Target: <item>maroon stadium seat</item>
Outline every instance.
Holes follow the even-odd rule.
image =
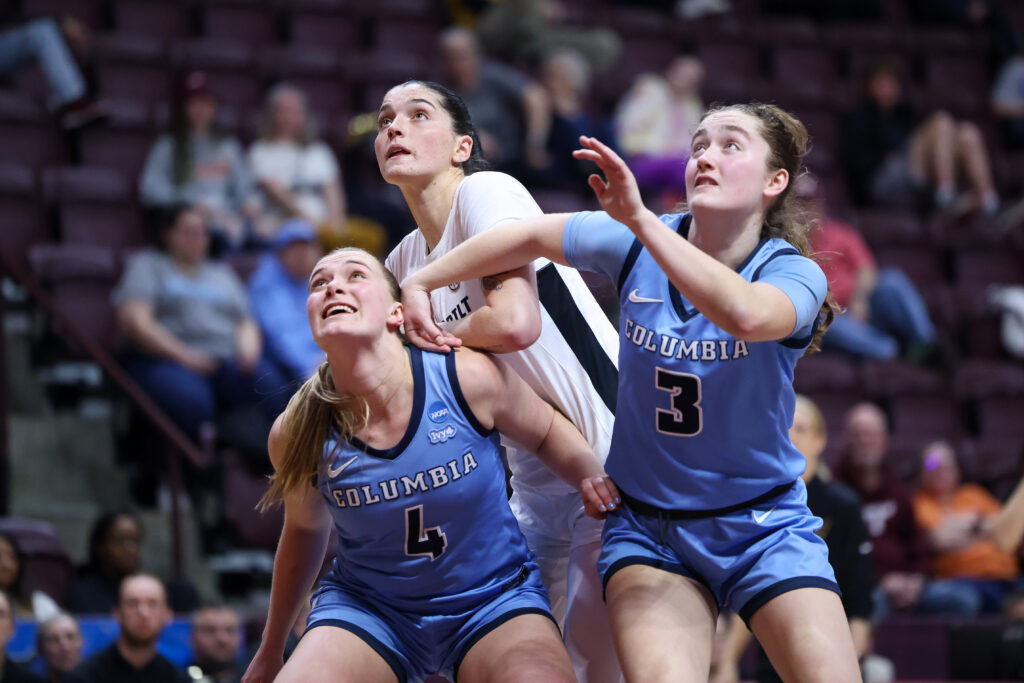
[[[243,41],[255,44],[269,41],[275,38],[274,25],[271,14],[267,9],[257,6],[215,6],[203,5],[203,22],[204,34],[212,39],[225,39]]]
[[[119,252],[143,244],[145,237],[141,213],[134,203],[134,187],[125,175],[113,168],[73,167],[60,167],[45,170],[43,180],[44,190],[48,199],[57,204],[59,232],[65,241],[78,244],[89,244],[107,247]]]
[[[51,240],[50,228],[46,218],[45,208],[39,200],[36,176],[32,169],[19,163],[0,163],[0,247],[5,255],[13,260],[17,267],[28,268],[27,251],[32,244]]]
[[[949,395],[950,383],[948,376],[944,373],[896,360],[889,361],[869,359],[862,363],[861,374],[865,389],[869,394],[878,398],[898,396],[906,396]]]
[[[119,31],[143,34],[165,38],[188,34],[189,25],[188,4],[171,0],[114,0],[114,9],[115,25]]]
[[[365,48],[358,19],[351,16],[327,12],[295,11],[290,16],[290,42],[297,45],[318,45],[330,47],[350,52]]]
[[[39,589],[61,604],[74,575],[74,567],[68,554],[56,534],[53,525],[46,521],[20,517],[0,517],[0,529],[15,537],[24,556],[25,560],[22,570],[24,581],[24,588],[28,593]]]
[[[920,438],[925,440],[944,439],[954,441],[963,436],[964,431],[962,407],[953,397],[941,395],[927,396],[910,396],[905,395],[893,397],[890,402],[892,421],[892,432],[908,438]]]
[[[232,449],[223,449],[225,512],[228,520],[232,522],[237,532],[238,540],[248,547],[271,549],[275,547],[279,539],[283,522],[283,510],[279,505],[263,515],[255,509],[256,504],[269,487],[265,476],[254,474],[239,453]]]
[[[997,397],[1005,397],[1024,396],[1024,369],[1017,363],[984,358],[970,358],[959,364],[956,370],[953,381],[955,395],[961,398],[978,399]]]
[[[981,435],[986,438],[993,437],[1003,437],[1015,439],[1024,439],[1024,396],[1010,397],[992,397],[978,401],[978,416]]]
[[[99,246],[84,244],[51,244],[34,245],[28,252],[32,269],[36,276],[47,285],[54,303],[79,331],[89,339],[109,349],[114,348],[117,338],[114,310],[109,297],[118,277],[118,261],[113,250]],[[84,350],[70,343],[69,348],[73,355],[85,356]]]
[[[859,390],[861,386],[857,365],[845,355],[824,352],[802,358],[796,367],[794,379],[794,387],[798,392],[806,394],[816,394],[828,392],[846,392]]]

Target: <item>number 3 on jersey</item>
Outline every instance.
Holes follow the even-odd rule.
[[[656,427],[658,432],[675,436],[694,436],[702,430],[701,382],[699,377],[691,374],[673,372],[659,367],[656,371],[656,388],[670,393],[671,409],[656,408]]]
[[[410,556],[423,555],[430,556],[432,562],[443,554],[447,545],[446,534],[437,527],[432,527],[424,530],[423,523],[423,505],[406,508],[406,554]]]

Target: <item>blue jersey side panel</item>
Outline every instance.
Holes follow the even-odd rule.
[[[410,346],[416,394],[409,428],[399,444],[388,450],[373,449],[357,439],[327,442],[324,451],[330,458],[318,484],[339,532],[335,573],[338,581],[365,585],[393,603],[432,601],[433,609],[442,609],[445,596],[464,596],[477,589],[484,590],[518,570],[531,556],[506,499],[504,471],[500,457],[497,431],[485,432],[472,415],[462,395],[455,372],[454,353],[443,355],[423,352]]]
[[[631,263],[625,262],[620,283],[620,374],[616,421],[606,470],[623,490],[637,499],[662,508],[696,510],[724,507],[757,497],[778,485],[795,480],[804,470],[804,459],[787,437],[794,410],[793,369],[810,341],[814,323],[805,324],[806,311],[817,310],[825,295],[825,281],[819,268],[782,239],[763,240],[736,270],[750,282],[770,273],[772,283],[788,294],[798,311],[797,330],[786,340],[748,343],[735,339],[700,314],[671,283],[646,249],[638,249]],[[585,263],[589,236],[602,230],[595,220],[567,223],[563,246],[575,245],[577,250],[565,256],[573,263]],[[688,224],[677,216],[662,216],[662,221],[685,234]],[[588,236],[574,234],[586,225]],[[605,216],[609,229],[618,224]]]

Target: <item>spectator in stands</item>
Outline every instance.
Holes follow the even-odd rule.
[[[852,488],[863,500],[862,514],[872,544],[878,585],[874,595],[874,615],[879,619],[896,610],[924,613],[938,613],[970,615],[975,614],[977,605],[970,592],[954,582],[946,580],[933,580],[927,575],[928,553],[927,541],[915,520],[912,501],[906,487],[885,465],[889,435],[886,417],[879,407],[870,403],[860,403],[851,408],[845,419],[844,442],[836,470],[837,478]]]
[[[210,240],[202,212],[189,208],[179,209],[161,231],[165,250],[146,250],[132,256],[112,297],[117,310],[118,324],[132,346],[124,361],[129,372],[140,385],[190,437],[198,438],[201,424],[215,421],[225,410],[258,403],[266,420],[266,430],[287,402],[287,391],[280,391],[286,382],[264,355],[259,328],[252,317],[244,285],[230,265],[206,257]]]
[[[316,136],[304,93],[290,84],[282,83],[271,89],[266,98],[260,136],[250,147],[249,160],[256,184],[262,195],[264,215],[257,225],[257,237],[264,244],[272,241],[282,223],[289,218],[302,218],[317,226],[326,244],[333,248],[345,244],[355,244],[379,254],[385,247],[386,235],[363,224],[349,224],[346,217],[346,202],[338,163],[331,149]]]
[[[44,683],[43,679],[26,666],[12,660],[7,656],[6,647],[15,634],[15,626],[12,611],[11,599],[4,591],[0,590],[0,683]]]
[[[914,497],[914,509],[918,524],[924,529],[934,554],[931,565],[931,573],[938,578],[952,580],[975,598],[977,612],[998,613],[1005,597],[1016,588],[1022,588],[1019,563],[1014,555],[1019,539],[1009,547],[1001,547],[989,534],[1003,507],[988,491],[975,483],[963,483],[955,452],[950,444],[943,440],[926,445],[922,452],[920,472],[920,489]]]
[[[869,358],[892,359],[902,355],[915,362],[936,356],[936,333],[924,302],[914,285],[900,269],[893,266],[878,270],[874,257],[862,236],[853,226],[833,218],[828,214],[819,184],[813,176],[806,176],[797,183],[797,194],[809,200],[809,207],[820,217],[817,228],[808,233],[809,242],[828,280],[830,290],[843,313],[836,316],[824,337],[822,346]]]
[[[672,205],[678,202],[685,192],[684,169],[690,154],[691,138],[704,111],[704,104],[699,93],[705,77],[705,69],[700,59],[687,55],[681,55],[674,58],[666,68],[664,75],[647,73],[638,75],[632,85],[619,102],[615,120],[617,136],[642,191],[656,193],[668,191],[671,195],[665,203]]]
[[[112,612],[121,630],[115,642],[78,665],[67,676],[68,683],[184,683],[191,680],[156,650],[157,640],[172,618],[163,584],[156,577],[146,574],[134,574],[124,578],[119,587],[117,603]]]
[[[550,122],[550,103],[543,88],[515,69],[484,59],[475,35],[466,29],[451,28],[442,33],[439,41],[444,73],[443,82],[457,93],[465,102],[479,135],[481,147],[485,157],[497,170],[517,174],[528,168],[544,168],[549,162],[545,146],[548,138]]]
[[[505,0],[490,4],[480,15],[476,25],[481,44],[488,53],[498,59],[512,63],[537,64],[555,51],[568,48],[582,55],[594,71],[603,71],[614,65],[622,51],[621,40],[613,29],[602,27],[574,27],[564,25],[566,8],[557,0]],[[478,120],[471,110],[472,119]]]
[[[32,618],[41,621],[57,614],[60,610],[53,598],[42,591],[36,590],[29,593],[23,585],[25,557],[15,536],[5,531],[0,531],[0,589],[6,592],[11,602],[11,607],[15,616]]]
[[[831,475],[819,459],[826,445],[827,433],[824,418],[817,406],[807,397],[797,395],[792,426],[789,433],[794,445],[805,455],[807,465],[802,477],[807,487],[807,504],[812,513],[821,518],[823,523],[817,533],[823,537],[828,547],[829,561],[835,571],[855,647],[867,681],[892,680],[892,664],[883,658],[872,655],[871,629],[872,599],[875,583],[871,546],[862,517],[860,497],[848,486],[832,480]],[[716,683],[734,683],[740,679],[739,661],[753,636],[738,616],[732,614],[726,639],[712,681]],[[757,680],[761,682],[781,680],[764,653],[759,649]]]
[[[978,210],[987,215],[995,215],[999,208],[999,198],[994,187],[990,163],[984,140],[977,126],[972,122],[955,120],[948,112],[939,110],[924,114],[918,112],[904,96],[900,68],[895,61],[883,60],[870,65],[864,72],[862,98],[843,118],[841,143],[846,173],[852,195],[861,203],[910,206],[931,192],[933,205],[943,211],[955,213]],[[970,193],[957,196],[957,174],[965,175]]]
[[[551,119],[546,147],[548,164],[521,178],[525,183],[589,193],[587,179],[593,169],[572,156],[572,152],[579,147],[579,136],[598,137],[611,146],[617,147],[610,125],[589,111],[589,93],[592,74],[590,65],[579,53],[570,48],[562,48],[551,53],[544,61],[541,71],[541,82],[551,103]]]
[[[44,665],[44,675],[49,683],[64,683],[69,672],[82,661],[83,638],[77,621],[71,615],[62,612],[40,623],[36,638],[36,650]]]
[[[257,205],[253,198],[251,180],[239,142],[216,125],[217,101],[203,72],[190,72],[179,84],[173,105],[170,130],[158,138],[150,150],[139,181],[140,198],[143,206],[158,213],[169,211],[180,205],[190,205],[200,212],[214,237],[217,247],[232,248],[241,246],[248,237],[247,223],[257,218]]]
[[[87,93],[87,84],[73,56],[66,39],[68,35],[82,35],[85,30],[83,25],[75,19],[66,16],[60,22],[50,17],[27,18],[20,2],[9,0],[0,6],[0,76],[7,76],[31,64],[37,64],[50,90],[50,107],[59,115],[62,125],[69,129],[79,128],[104,117],[102,107]]]
[[[245,669],[239,660],[238,654],[242,643],[242,635],[240,619],[236,611],[225,605],[210,605],[199,608],[193,617],[191,641],[195,661],[186,669],[191,678],[206,683],[238,683]]]
[[[308,294],[308,277],[322,253],[314,226],[304,219],[294,218],[283,223],[272,243],[272,252],[264,255],[249,280],[248,290],[253,313],[264,336],[268,356],[292,382],[300,383],[308,378],[324,359],[324,353],[314,341],[306,323],[305,304]]]
[[[141,565],[141,548],[143,533],[141,522],[135,514],[124,510],[107,513],[98,518],[91,531],[89,542],[89,554],[87,563],[79,568],[70,588],[67,601],[68,610],[77,614],[108,614],[117,604],[119,587],[124,579],[140,571]],[[171,604],[177,612],[190,612],[198,602],[195,589],[187,580],[176,580],[171,583]]]

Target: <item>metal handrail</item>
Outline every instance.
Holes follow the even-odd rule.
[[[146,416],[166,439],[168,480],[171,496],[172,567],[176,578],[183,578],[184,572],[178,499],[181,485],[179,453],[199,468],[209,464],[210,456],[194,443],[137,384],[108,350],[91,338],[60,309],[40,282],[29,272],[0,250],[0,271],[6,272],[27,290],[29,294],[58,324],[58,332],[68,341],[78,345],[114,382]],[[6,401],[0,397],[0,468],[9,468],[10,459],[6,424],[7,410]],[[7,490],[0,492],[0,500],[6,511],[9,495]],[[5,364],[0,361],[0,386],[5,385]],[[2,294],[0,291],[0,313],[3,309]],[[4,482],[9,484],[10,478],[4,476]],[[0,351],[3,351],[3,343],[0,339]]]

